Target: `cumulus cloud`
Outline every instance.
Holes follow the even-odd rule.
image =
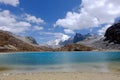
[[[60,41],[64,41],[70,38],[71,37],[67,35],[62,33],[49,32],[40,32],[41,35],[47,35],[48,38],[49,36],[53,37],[53,39],[48,41],[47,44],[48,45],[58,45]]]
[[[110,24],[114,23],[114,19],[120,16],[120,0],[82,0],[82,4],[80,5],[81,7],[79,10],[79,12],[69,12],[67,13],[65,18],[61,19],[58,19],[54,25],[54,26],[58,26],[62,27],[66,29],[75,30],[87,29],[95,27],[98,27],[99,24],[103,24],[105,23]]]
[[[69,38],[71,38],[67,35],[62,33],[56,33],[55,32],[54,37],[57,39],[49,41],[46,43],[49,45],[59,45],[60,40],[61,41],[64,41],[68,39]]]
[[[62,33],[56,33],[54,34],[58,41],[64,41],[68,39],[69,38],[71,38],[67,35]]]
[[[32,23],[26,21],[24,17],[18,17],[18,16],[11,13],[10,12],[9,10],[0,10],[0,30],[10,31],[11,32],[15,33],[19,33],[27,31],[32,29],[33,28],[36,30],[40,29],[39,30],[41,29],[42,31],[42,27],[38,27],[37,23],[35,27],[31,27],[32,25]]]
[[[0,3],[2,3],[14,6],[15,7],[20,3],[19,0],[0,0]]]
[[[30,28],[31,24],[27,22],[23,21],[17,21],[16,16],[12,14],[11,14],[9,10],[2,10],[4,11],[0,11],[0,29],[2,30],[9,31],[17,33],[27,30],[29,26]]]
[[[35,16],[31,16],[33,15],[26,14],[26,18],[25,19],[30,22],[40,24],[40,23],[44,23],[44,20],[40,19],[42,18],[38,18]]]
[[[56,26],[61,26],[65,28],[65,29],[78,30],[88,28],[95,26],[97,26],[98,22],[98,19],[96,18],[94,18],[88,14],[83,12],[84,13],[80,14],[75,12],[68,12],[65,18],[66,19],[58,19],[55,25]]]
[[[67,34],[73,34],[76,33],[72,30],[68,29],[64,29],[64,32]]]

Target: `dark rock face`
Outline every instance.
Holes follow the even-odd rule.
[[[25,37],[30,43],[34,44],[38,44],[36,40],[32,37],[28,36],[29,37]]]
[[[105,41],[114,42],[115,43],[119,43],[120,45],[120,22],[119,22],[117,23],[116,23],[107,29],[106,33],[105,34]]]
[[[73,43],[75,43],[79,41],[81,41],[85,39],[85,36],[79,33],[76,33],[76,35],[74,37]]]

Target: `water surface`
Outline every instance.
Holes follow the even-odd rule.
[[[120,52],[23,52],[20,53],[0,54],[0,67],[5,67],[5,69],[12,69],[8,71],[15,72],[35,72],[33,71],[42,72],[120,72]]]

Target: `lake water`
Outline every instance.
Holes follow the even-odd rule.
[[[4,68],[3,67],[9,68],[11,69],[7,71],[16,72],[120,72],[120,52],[24,52],[26,53],[20,52],[22,53],[16,53],[4,54],[0,54],[0,67]]]

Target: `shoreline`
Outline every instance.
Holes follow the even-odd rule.
[[[120,73],[118,72],[113,72],[115,73],[111,72],[106,72],[108,73],[100,72],[90,72],[92,73],[88,72],[37,72],[39,73],[33,72],[35,73],[0,73],[0,79],[3,80],[120,80]]]
[[[54,52],[52,53],[59,52],[57,53],[62,52],[77,52],[75,53],[84,52],[120,52],[120,50],[104,50],[106,51],[102,50],[104,51],[95,50],[91,51],[30,51],[18,52],[0,52],[0,54],[9,54],[22,53],[39,53],[37,52],[42,53],[49,52],[47,53]]]

